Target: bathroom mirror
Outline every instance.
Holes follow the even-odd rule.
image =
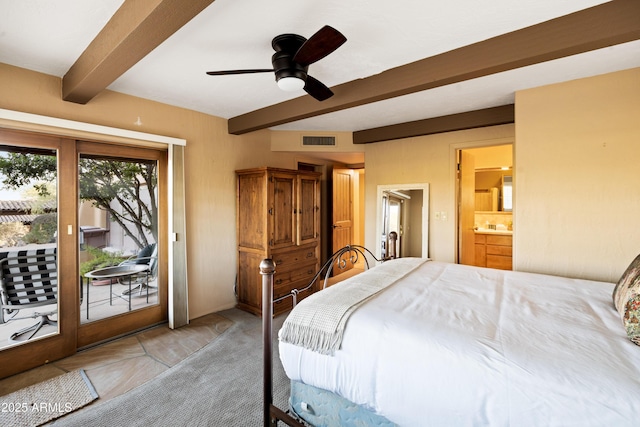
[[[507,212],[512,212],[512,176],[507,175],[503,175],[502,180],[502,185],[501,210]]]
[[[486,212],[512,212],[512,170],[494,169],[485,169],[481,170],[477,169],[475,173],[475,210]]]

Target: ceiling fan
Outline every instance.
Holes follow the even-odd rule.
[[[282,90],[291,91],[303,89],[310,95],[319,101],[324,101],[333,95],[332,91],[318,80],[307,74],[309,65],[325,57],[337,49],[347,40],[345,36],[327,24],[308,39],[296,34],[284,34],[276,36],[272,41],[272,46],[275,51],[272,57],[273,69],[252,69],[217,71],[208,71],[207,75],[225,75],[275,72],[275,77],[278,85]]]

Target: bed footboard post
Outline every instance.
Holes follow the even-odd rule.
[[[260,265],[260,270],[262,277],[262,313],[263,335],[263,410],[264,427],[273,426],[270,411],[273,398],[272,393],[272,335],[273,301],[273,278],[275,271],[275,265],[272,259],[264,259]]]

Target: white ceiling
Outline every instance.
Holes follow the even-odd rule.
[[[599,0],[450,0],[445,2],[430,0],[328,0],[320,1],[284,0],[217,0],[108,87],[113,90],[226,118],[232,117],[303,95],[279,91],[272,74],[225,76],[206,76],[205,71],[247,68],[271,68],[271,38],[282,33],[294,33],[309,37],[325,24],[334,26],[349,40],[335,52],[311,66],[308,73],[329,87],[382,72],[395,67],[606,2]],[[532,87],[640,66],[640,40],[595,51],[514,70],[278,126],[273,129],[352,131],[513,103],[515,91]],[[62,77],[124,0],[0,0],[0,62]]]

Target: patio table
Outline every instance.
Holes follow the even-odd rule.
[[[87,319],[89,319],[89,292],[91,280],[100,279],[110,279],[110,305],[112,305],[112,299],[113,293],[112,291],[113,279],[122,278],[128,278],[129,290],[117,296],[122,298],[124,294],[128,296],[128,308],[131,312],[131,307],[132,283],[131,279],[133,275],[139,274],[145,272],[147,273],[147,281],[148,279],[149,266],[145,264],[132,264],[128,265],[114,266],[93,270],[85,274],[84,277],[87,278],[87,290],[86,294],[87,304]],[[146,284],[147,294],[147,302],[148,300],[148,283]],[[142,292],[142,285],[139,290]]]

